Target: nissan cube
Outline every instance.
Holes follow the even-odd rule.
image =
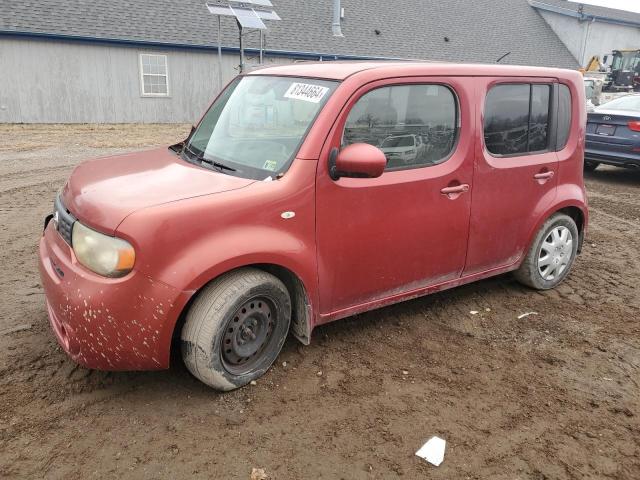
[[[512,271],[519,281],[536,290],[552,289],[567,277],[581,248],[589,219],[582,174],[586,117],[582,76],[576,71],[546,68],[426,63],[325,63],[270,67],[239,76],[222,91],[188,137],[178,145],[87,161],[77,166],[55,200],[39,246],[39,265],[50,323],[58,341],[71,358],[85,367],[106,370],[168,369],[173,338],[179,339],[185,365],[195,377],[218,390],[231,390],[257,379],[272,365],[289,334],[308,345],[316,326],[369,310]]]

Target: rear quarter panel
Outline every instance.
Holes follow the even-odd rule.
[[[557,152],[558,162],[558,168],[557,191],[552,205],[540,211],[536,217],[537,221],[532,225],[529,234],[528,246],[531,244],[536,234],[546,220],[557,211],[573,207],[580,209],[584,220],[583,229],[585,233],[588,225],[588,205],[583,175],[584,164],[585,139],[587,118],[586,105],[586,99],[581,76],[578,72],[567,72],[567,76],[558,79],[559,83],[566,85],[570,89],[572,100],[572,109],[570,133],[564,148]]]
[[[560,83],[565,84],[570,90],[572,98],[572,117],[570,134],[565,147],[557,153],[559,163],[558,176],[558,190],[556,198],[556,210],[572,206],[580,209],[583,213],[585,230],[588,223],[588,205],[583,175],[584,167],[584,161],[586,126],[587,120],[586,99],[581,76],[577,73],[566,78],[559,79]]]

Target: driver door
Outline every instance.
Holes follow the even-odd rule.
[[[357,91],[343,109],[324,147],[317,170],[316,219],[321,322],[343,317],[415,291],[461,277],[467,249],[473,171],[474,117],[472,109],[473,80],[469,78],[427,78],[393,79],[371,83]],[[330,178],[327,164],[332,149],[338,149],[352,143],[368,143],[379,147],[387,157],[387,170],[378,178],[340,178],[335,181]]]

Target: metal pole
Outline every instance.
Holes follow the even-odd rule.
[[[218,69],[219,67],[218,76],[218,91],[222,90],[223,75],[222,70],[223,66],[222,59],[222,52],[221,43],[222,39],[221,28],[221,16],[218,15],[218,64],[219,62]]]
[[[261,66],[263,63],[263,57],[264,39],[263,30],[261,30],[259,31],[260,35],[260,57],[259,62]]]
[[[341,31],[341,0],[333,0],[333,11],[332,32],[333,36],[342,37],[343,35]]]
[[[239,40],[240,60],[240,64],[239,68],[241,74],[244,70],[244,58],[243,39],[242,26],[238,21],[239,35]]]

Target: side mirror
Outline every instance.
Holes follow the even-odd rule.
[[[603,65],[607,65],[608,64],[608,60],[609,56],[608,55],[604,55],[602,63]]]
[[[341,150],[332,149],[329,160],[329,174],[333,180],[337,180],[341,177],[374,178],[381,176],[387,164],[387,160],[385,154],[377,147],[364,143],[356,143],[347,146]]]

